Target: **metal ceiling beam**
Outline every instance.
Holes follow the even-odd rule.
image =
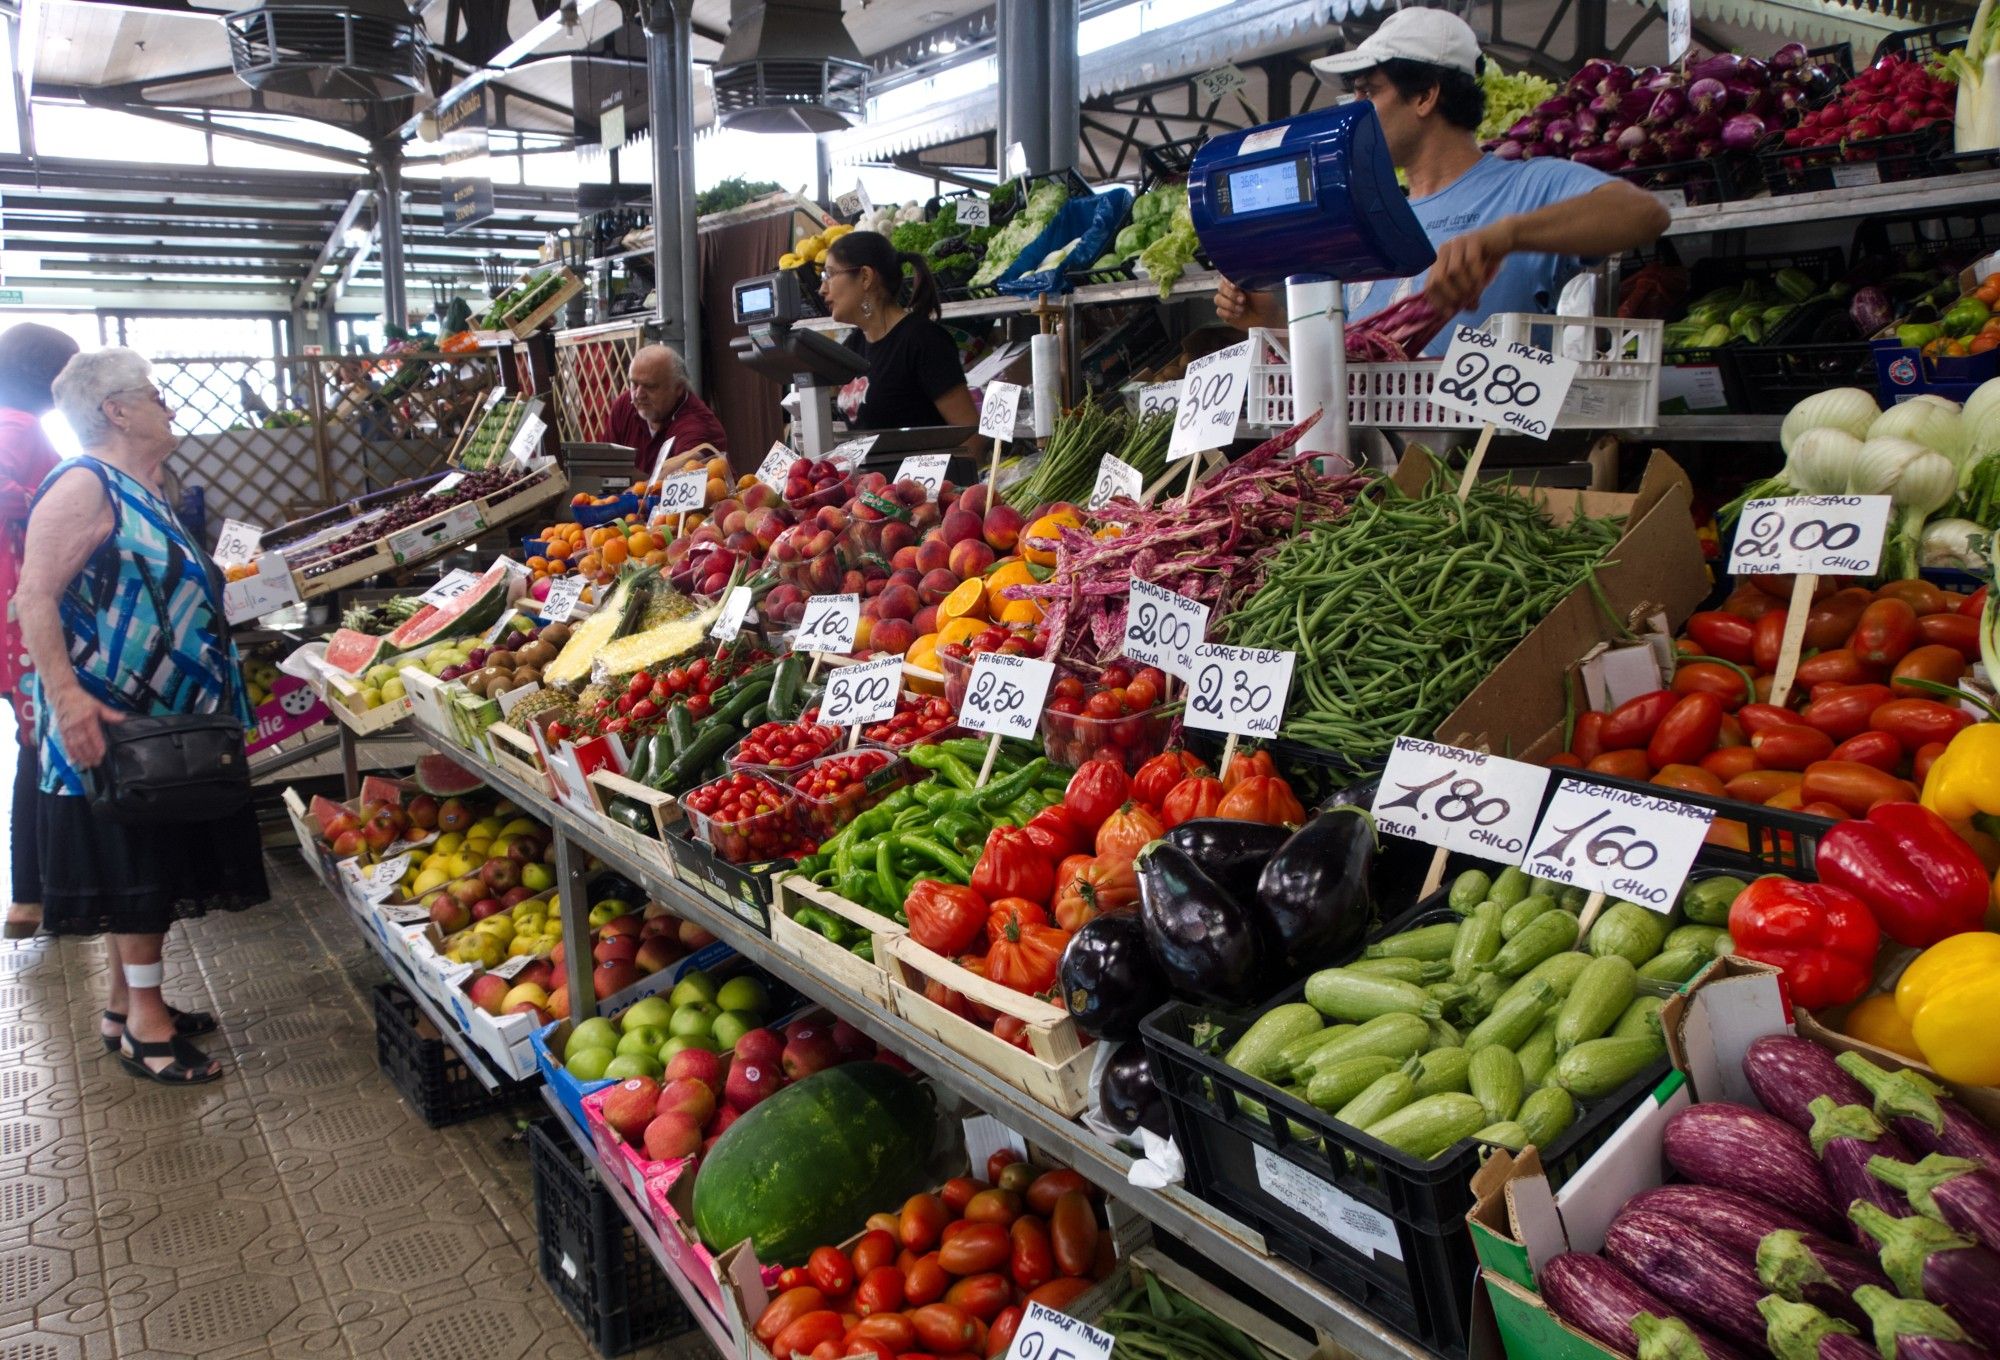
[[[155,263],[165,268],[174,260],[255,260],[281,262],[291,269],[302,268],[307,258],[306,247],[214,246],[196,246],[163,244],[149,251],[92,241],[18,236],[10,233],[5,240],[9,251],[113,258],[135,263]]]
[[[165,265],[159,263],[122,261],[78,262],[44,259],[39,262],[40,269],[80,271],[101,275],[142,274],[154,277],[200,277],[223,276],[265,278],[290,284],[298,277],[295,267],[282,273],[234,264],[187,264]]]
[[[287,246],[309,247],[324,239],[325,229],[300,226],[201,225],[169,221],[118,221],[95,217],[45,217],[23,213],[11,202],[4,208],[4,226],[10,234],[28,231],[101,240],[129,239],[136,244],[211,241],[219,245],[252,240]]]
[[[294,298],[294,306],[304,306],[312,300],[322,271],[345,246],[344,238],[346,233],[358,220],[360,215],[375,198],[370,190],[357,190],[351,197],[326,238],[314,262],[301,281]]]
[[[209,135],[222,136],[252,144],[340,161],[360,167],[366,164],[365,157],[342,149],[190,116],[187,105],[159,105],[105,97],[99,90],[76,86],[54,86],[44,83],[37,96],[53,102],[73,101],[83,106],[130,114]]]
[[[0,187],[59,188],[75,190],[157,194],[182,199],[201,196],[288,201],[321,201],[329,204],[329,214],[344,203],[354,188],[363,186],[363,177],[296,171],[189,165],[151,168],[110,161],[0,154]]]

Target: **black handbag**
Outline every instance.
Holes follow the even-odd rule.
[[[90,802],[96,815],[119,825],[171,825],[214,820],[240,812],[250,801],[252,789],[242,727],[229,714],[129,716],[121,723],[102,725],[107,748],[104,759],[94,770]]]

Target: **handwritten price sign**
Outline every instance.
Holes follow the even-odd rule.
[[[707,476],[706,471],[697,470],[676,474],[666,479],[662,486],[656,514],[684,514],[702,509],[706,502]]]
[[[1432,401],[1504,430],[1547,440],[1579,367],[1575,361],[1517,342],[1504,342],[1477,327],[1457,326],[1432,393]]]
[[[1034,737],[1054,673],[1053,663],[1038,659],[994,653],[976,654],[959,720],[965,727],[990,734],[1025,739]]]
[[[1250,737],[1273,737],[1281,725],[1297,654],[1292,652],[1228,646],[1203,642],[1193,649],[1194,672],[1184,721],[1189,727]]]
[[[1144,418],[1160,414],[1174,414],[1178,408],[1181,389],[1181,384],[1168,382],[1143,386],[1139,394],[1139,415]]]
[[[1007,1360],[1109,1360],[1115,1341],[1115,1337],[1039,1302],[1030,1302],[1012,1341]]]
[[[1184,680],[1193,680],[1194,649],[1205,641],[1210,610],[1206,605],[1142,579],[1131,580],[1122,653],[1144,664],[1156,666]]]
[[[1020,385],[1002,382],[990,382],[984,389],[978,432],[980,436],[1011,442],[1016,428],[1019,401],[1022,389]]]
[[[1142,471],[1107,453],[1100,461],[1096,480],[1088,502],[1088,509],[1098,510],[1120,495],[1136,501],[1144,494],[1144,479]]]
[[[231,519],[225,521],[215,549],[214,560],[221,565],[236,565],[250,562],[255,556],[260,545],[263,531],[256,526]]]
[[[1198,358],[1189,365],[1182,381],[1175,423],[1168,449],[1169,461],[1228,446],[1234,439],[1243,404],[1251,355],[1249,340]]]
[[[1732,547],[1729,569],[1734,574],[1820,574],[1869,575],[1878,570],[1892,498],[1885,496],[1809,496],[1753,500],[1744,507]]]
[[[1550,771],[1522,762],[1407,737],[1398,738],[1384,771],[1374,812],[1381,830],[1443,848],[1519,865],[1526,855]]]
[[[570,619],[578,605],[587,582],[583,576],[575,574],[559,578],[552,582],[547,595],[538,611],[544,622],[558,622]]]
[[[710,631],[710,637],[721,642],[733,641],[740,633],[752,604],[752,589],[747,586],[738,586],[731,589],[725,598],[720,614]]]
[[[927,499],[935,501],[944,482],[951,458],[951,454],[925,454],[909,456],[903,459],[899,466],[895,477],[896,481],[911,480],[923,485]]]
[[[858,595],[846,594],[815,596],[807,599],[793,643],[793,650],[844,653],[853,651],[858,626],[859,610]]]
[[[901,688],[901,656],[892,654],[854,665],[836,668],[828,675],[818,720],[833,726],[848,727],[886,721],[895,715]]]
[[[773,444],[761,462],[755,474],[758,480],[782,496],[786,490],[787,474],[798,456],[788,445],[780,441]]]
[[[954,218],[959,227],[969,229],[991,225],[990,205],[986,199],[974,196],[958,199]]]
[[[1664,914],[1673,909],[1680,887],[1712,823],[1714,812],[1677,801],[1646,794],[1565,780],[1558,786],[1532,838],[1532,852],[1522,866],[1533,875],[1606,893]]]

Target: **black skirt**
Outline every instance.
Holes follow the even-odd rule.
[[[166,826],[123,826],[96,818],[86,797],[40,793],[39,820],[44,928],[55,935],[164,934],[176,921],[199,918],[212,911],[239,911],[268,899],[260,833],[251,807],[218,820]]]

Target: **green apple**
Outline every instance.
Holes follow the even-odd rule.
[[[761,1018],[751,1012],[740,1010],[731,1010],[722,1013],[714,1019],[711,1032],[717,1044],[724,1050],[733,1050],[742,1035],[761,1026]]]
[[[615,1056],[606,1067],[602,1076],[608,1079],[621,1081],[631,1077],[642,1076],[657,1079],[663,1074],[663,1066],[654,1055],[645,1053],[629,1053]]]
[[[379,693],[383,701],[388,702],[400,700],[406,697],[406,684],[400,675],[393,675],[381,684]]]
[[[720,1012],[712,1003],[697,1001],[676,1008],[668,1029],[670,1036],[703,1035],[712,1035],[713,1024]]]
[[[684,1049],[697,1048],[719,1053],[721,1050],[715,1039],[707,1035],[683,1035],[671,1038],[661,1047],[660,1056],[663,1063],[671,1061],[672,1057]]]
[[[609,1066],[615,1060],[615,1056],[608,1048],[586,1047],[571,1052],[565,1064],[566,1071],[579,1081],[595,1081],[604,1077]]]
[[[593,1017],[575,1025],[566,1052],[572,1053],[581,1048],[600,1048],[609,1053],[615,1051],[619,1036],[618,1030],[604,1017]]]
[[[397,667],[384,663],[369,668],[364,675],[364,683],[380,687],[397,676]]]
[[[685,975],[675,986],[670,995],[670,1001],[677,1008],[698,1001],[713,1005],[717,1002],[719,987],[715,980],[703,970],[697,969]]]
[[[754,976],[742,975],[730,979],[722,984],[714,999],[716,1003],[722,1010],[751,1012],[761,1015],[768,1007],[769,1001],[766,989]]]
[[[630,1033],[636,1027],[654,1027],[664,1029],[672,1019],[674,1007],[658,994],[644,998],[632,1005],[621,1017],[620,1023],[624,1033]]]
[[[554,886],[555,876],[552,869],[548,866],[538,862],[530,862],[521,867],[520,874],[522,885],[537,894],[547,891]]]
[[[629,1053],[655,1053],[670,1036],[668,1031],[659,1027],[642,1025],[627,1028],[617,1044],[616,1052],[621,1055]]]
[[[612,898],[604,900],[591,907],[588,916],[589,924],[593,927],[599,927],[616,918],[628,914],[631,910],[629,904],[619,899]]]

